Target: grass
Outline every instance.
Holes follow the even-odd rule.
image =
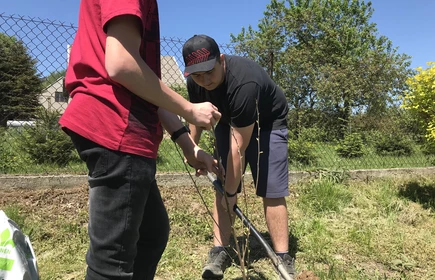
[[[359,169],[407,168],[432,166],[435,161],[435,156],[430,156],[424,155],[417,146],[413,155],[400,157],[394,156],[383,156],[377,155],[371,147],[366,147],[366,154],[359,158],[342,158],[336,153],[334,144],[324,143],[313,143],[312,149],[313,153],[316,158],[316,163],[311,165],[292,164],[288,165],[290,170],[311,170],[324,169],[337,170],[346,169],[346,170]],[[32,175],[81,174],[86,174],[87,170],[85,164],[81,162],[78,156],[72,161],[65,166],[60,166],[56,164],[38,164],[31,160],[28,155],[24,152],[17,139],[23,137],[23,132],[19,129],[8,129],[7,132],[0,132],[0,172],[5,174]],[[157,163],[157,168],[158,172],[184,172],[185,168],[183,162],[180,149],[166,136],[161,143]],[[207,150],[207,141],[205,140],[199,144]]]
[[[410,156],[404,156],[400,157],[394,156],[381,156],[376,154],[372,147],[367,147],[366,149],[367,153],[363,156],[359,158],[345,158],[341,157],[335,152],[334,145],[323,143],[316,143],[314,153],[318,160],[316,165],[308,168],[344,169],[350,170],[357,169],[373,169],[396,168],[402,168],[423,167],[432,166],[434,161],[434,156],[426,156],[418,149]],[[293,168],[301,168],[296,166]]]
[[[384,179],[367,182],[347,181],[345,176],[325,175],[320,178],[291,185],[292,195],[287,199],[290,225],[290,250],[296,257],[297,270],[311,270],[322,279],[435,279],[435,259],[433,255],[435,248],[435,178],[403,179]],[[87,247],[87,186],[79,186],[74,188],[2,191],[0,195],[0,208],[19,224],[30,238],[37,255],[41,279],[83,279],[86,266],[84,259]],[[158,268],[156,279],[199,279],[201,270],[212,242],[211,230],[212,222],[209,212],[213,199],[211,186],[199,186],[198,191],[187,181],[186,186],[174,187],[160,187],[171,222],[171,233],[170,240]],[[243,235],[244,231],[237,219],[236,227],[240,239],[249,241],[249,279],[275,279],[276,275],[268,258],[256,240]],[[239,203],[242,210],[270,243],[263,217],[261,201],[255,197],[252,186],[245,186],[247,200]],[[242,275],[236,261],[225,274],[227,279],[241,279]]]
[[[368,147],[365,155],[359,158],[345,158],[338,156],[335,150],[334,145],[325,143],[315,143],[313,147],[317,162],[309,166],[297,164],[289,164],[289,170],[307,170],[324,169],[337,170],[374,169],[397,168],[409,168],[433,166],[433,162],[435,162],[435,157],[425,155],[418,149],[410,156],[381,156],[376,154],[372,148]],[[159,172],[183,172],[185,169],[180,155],[175,146],[170,139],[165,139],[161,142],[158,165]]]

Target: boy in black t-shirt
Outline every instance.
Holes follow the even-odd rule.
[[[237,201],[237,193],[241,191],[241,179],[247,163],[249,163],[256,188],[256,194],[263,198],[263,202],[267,226],[272,239],[274,250],[284,261],[290,276],[295,274],[293,258],[288,255],[288,217],[285,197],[289,195],[288,186],[288,158],[287,144],[288,138],[287,121],[288,105],[284,93],[274,82],[260,65],[246,58],[221,54],[218,46],[213,39],[205,35],[195,35],[183,45],[183,56],[186,68],[184,74],[187,78],[187,87],[190,101],[194,103],[208,101],[217,106],[222,116],[215,130],[217,149],[216,153],[222,161],[226,173],[223,186],[228,198],[230,210]],[[227,218],[225,197],[216,191],[213,217],[216,222],[213,227],[214,235],[214,247],[210,250],[208,262],[204,268],[202,278],[222,279],[224,271],[231,264],[228,247],[230,240],[232,222]],[[191,135],[195,142],[199,144],[202,128],[190,124]]]

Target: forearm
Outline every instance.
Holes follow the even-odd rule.
[[[160,107],[158,110],[158,115],[164,129],[171,135],[183,126],[183,124],[177,115],[165,109]]]
[[[191,136],[195,143],[199,143],[202,132],[203,129],[194,125],[190,124],[189,123],[189,128],[191,132]]]
[[[192,104],[163,83],[146,63],[141,56],[139,51],[142,40],[139,26],[136,18],[131,16],[122,16],[111,20],[108,24],[108,28],[106,42],[105,67],[109,77],[115,82],[123,86],[138,96],[149,102],[176,114],[185,117],[192,109]]]
[[[171,135],[176,131],[183,127],[183,124],[178,117],[178,116],[162,108],[159,108],[158,113],[162,125],[167,132]],[[180,147],[183,151],[184,154],[189,153],[193,153],[196,145],[189,133],[182,133],[176,140],[176,142]]]
[[[120,84],[136,95],[149,102],[176,114],[181,116],[186,117],[186,112],[190,112],[192,104],[167,86],[162,82],[142,59],[141,57],[135,57],[126,52],[123,59],[124,66],[121,66],[117,69],[107,70],[111,79]]]
[[[242,155],[239,151],[235,146],[234,148],[230,149],[227,160],[227,164],[225,180],[225,184],[224,188],[227,193],[231,194],[235,194],[241,181],[244,163],[244,152]]]
[[[230,147],[228,155],[226,172],[225,185],[225,189],[227,193],[232,194],[236,192],[239,185],[242,179],[242,174],[244,170],[245,162],[245,152],[251,138],[254,124],[244,127],[231,127]]]

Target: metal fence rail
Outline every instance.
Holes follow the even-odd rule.
[[[57,174],[62,173],[83,174],[86,169],[68,145],[68,138],[57,130],[56,121],[66,108],[70,100],[63,84],[63,80],[67,64],[69,47],[73,41],[77,28],[73,25],[51,20],[15,15],[0,14],[0,174]],[[335,149],[338,141],[323,141],[319,131],[307,127],[297,130],[299,136],[304,135],[303,141],[292,141],[293,145],[296,149],[291,150],[290,159],[298,159],[291,161],[290,168],[296,170],[320,168],[349,169],[399,167],[419,167],[430,166],[434,161],[432,156],[422,153],[418,143],[421,133],[417,128],[412,127],[407,130],[413,132],[410,138],[414,140],[412,153],[404,155],[381,155],[374,153],[370,147],[363,147],[366,152],[365,157],[340,157]],[[181,51],[184,39],[162,37],[161,41],[162,69],[162,80],[182,94],[186,95],[185,82],[182,71]],[[159,151],[158,172],[184,171],[184,164],[174,144],[166,134]],[[374,138],[394,133],[395,127],[384,125],[387,129],[372,135],[362,132],[363,138]],[[232,45],[221,45],[221,53],[234,54],[237,52]],[[364,126],[379,122],[375,120],[370,124],[357,123],[355,118],[354,132],[358,132]],[[200,144],[210,151],[210,139],[205,139]],[[274,63],[267,63],[264,67],[269,67]],[[271,74],[272,69],[268,69]]]

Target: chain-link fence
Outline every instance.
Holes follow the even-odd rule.
[[[13,15],[0,14],[0,173],[31,174],[84,173],[86,169],[77,156],[68,138],[57,126],[57,121],[71,100],[64,88],[64,78],[69,49],[75,35],[76,27],[72,25],[50,20]],[[355,113],[345,123],[336,115],[295,106],[289,101],[290,106],[289,121],[290,132],[289,149],[290,168],[294,170],[323,168],[332,169],[364,169],[430,166],[434,161],[432,155],[425,151],[422,139],[423,132],[419,130],[416,122],[396,106],[388,109],[388,114],[376,117],[365,114]],[[161,40],[162,80],[181,94],[187,95],[182,69],[181,49],[185,39],[163,38]],[[179,152],[166,134],[159,151],[158,164],[158,172],[184,171],[184,165]],[[271,75],[274,71],[274,55],[271,51],[269,61],[263,65]],[[213,141],[208,134],[201,141],[201,145],[210,152]],[[221,45],[221,52],[227,54],[235,54],[236,50],[230,45]]]

